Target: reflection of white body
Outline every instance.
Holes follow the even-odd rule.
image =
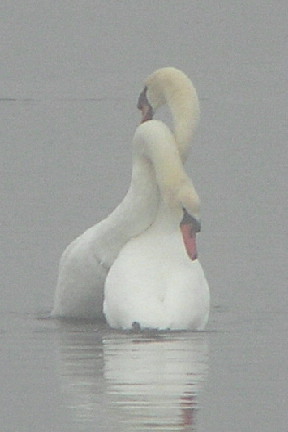
[[[141,333],[135,334],[108,332],[104,327],[96,332],[93,326],[81,325],[74,326],[70,324],[59,330],[59,358],[58,373],[61,380],[61,386],[67,406],[71,408],[71,414],[81,430],[94,430],[105,431],[115,430],[128,432],[159,430],[169,430],[178,431],[191,430],[195,420],[198,395],[207,376],[208,370],[208,350],[205,333],[190,332],[161,334]]]
[[[197,406],[197,397],[207,374],[207,347],[203,334],[187,334],[176,334],[172,337],[165,336],[158,338],[149,337],[145,338],[120,338],[114,339],[108,338],[103,341],[104,358],[105,362],[104,372],[107,383],[107,393],[110,397],[112,411],[117,410],[122,420],[127,426],[127,431],[144,430],[154,430],[156,424],[160,430],[166,430],[183,431],[189,425],[194,423]]]
[[[143,111],[143,119],[148,120],[152,112],[165,103],[170,107],[174,123],[174,136],[162,122],[150,121],[137,128],[133,143],[133,165],[131,186],[124,200],[109,217],[88,230],[70,244],[64,252],[61,259],[52,315],[57,316],[84,318],[96,318],[102,316],[103,293],[107,275],[111,267],[111,273],[106,288],[105,312],[109,323],[118,327],[132,327],[131,319],[144,325],[162,328],[203,328],[208,318],[209,298],[208,287],[199,262],[189,260],[184,248],[179,227],[184,206],[197,219],[199,215],[199,203],[197,195],[183,169],[182,162],[186,159],[191,136],[198,119],[199,112],[197,95],[191,82],[182,72],[172,68],[164,68],[154,72],[145,82],[145,96],[151,112]],[[135,278],[140,281],[143,261],[153,277],[152,285],[145,294],[145,306],[149,306],[147,294],[151,288],[157,297],[174,307],[174,315],[183,314],[183,320],[175,319],[170,313],[168,318],[151,304],[151,314],[159,313],[159,321],[143,319],[125,312],[126,307],[140,311],[144,303],[142,297],[133,296],[129,307],[126,297],[134,294]],[[114,277],[124,282],[127,268],[131,271],[129,283],[122,291],[124,298],[117,294],[119,284]],[[156,239],[169,249],[169,253],[163,254],[163,250],[156,251]],[[122,307],[121,318],[115,308],[113,299],[115,292],[118,296],[118,305]],[[148,232],[154,236],[154,240],[146,242],[144,232],[152,224]],[[131,258],[131,252],[137,262],[132,268],[126,260]],[[155,250],[154,263],[150,260],[152,246]],[[156,137],[157,146],[152,148]],[[183,299],[189,306],[185,309]],[[181,301],[177,301],[177,292]],[[119,254],[119,259],[112,265]],[[149,278],[145,281],[150,284]]]
[[[209,310],[209,289],[201,266],[198,260],[191,260],[186,252],[180,227],[184,207],[190,214],[198,215],[199,200],[194,188],[185,172],[175,144],[175,139],[169,130],[162,122],[151,120],[138,127],[134,140],[134,149],[139,152],[139,157],[147,158],[153,167],[161,196],[157,216],[151,227],[143,233],[128,242],[123,248],[112,266],[106,279],[104,309],[107,321],[113,327],[131,328],[133,322],[137,322],[141,327],[164,329],[203,329],[207,322]]]

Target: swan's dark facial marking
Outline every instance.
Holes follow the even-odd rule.
[[[146,85],[141,93],[140,93],[137,104],[137,108],[140,110],[142,110],[143,103],[144,104],[149,104],[149,101],[148,103],[146,92],[147,94],[147,88]]]
[[[192,260],[196,260],[198,256],[196,242],[196,233],[201,230],[201,225],[200,221],[196,219],[188,213],[186,209],[183,209],[183,218],[180,224],[180,228],[182,233],[183,240],[186,250],[187,254]]]
[[[145,121],[152,120],[154,114],[153,109],[148,100],[147,97],[146,92],[147,94],[147,88],[146,85],[144,89],[140,94],[140,95],[138,99],[137,108],[142,111],[142,116],[141,123],[144,123]]]

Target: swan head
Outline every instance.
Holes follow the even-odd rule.
[[[167,104],[171,111],[174,124],[174,132],[178,148],[182,157],[186,158],[190,140],[194,129],[198,123],[200,110],[199,103],[196,91],[190,79],[181,71],[173,67],[165,67],[157,70],[147,77],[144,84],[144,88],[139,97],[138,101],[137,108],[142,111],[142,117],[141,124],[152,119],[154,114],[160,106]]]
[[[153,118],[154,113],[158,108],[167,103],[169,105],[174,94],[177,94],[184,87],[191,84],[191,82],[187,76],[181,71],[172,67],[167,67],[156,70],[146,78],[144,88],[139,97],[137,106],[142,112],[142,123]]]
[[[142,118],[141,123],[143,123],[149,120],[151,120],[153,119],[154,111],[147,97],[147,86],[145,86],[139,97],[137,105],[137,107],[142,113]]]
[[[173,104],[175,98],[179,104],[182,98],[182,102],[183,106],[187,99],[193,102],[195,110],[195,116],[199,117],[199,104],[196,92],[190,79],[180,70],[173,67],[165,67],[157,70],[147,77],[144,83],[144,88],[139,97],[138,101],[137,108],[141,110],[144,116],[143,108],[149,108],[152,115],[158,108],[167,103],[169,105]],[[142,119],[143,122],[149,119],[147,118],[146,120]]]

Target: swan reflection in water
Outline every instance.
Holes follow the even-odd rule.
[[[136,333],[120,333],[103,327],[98,331],[90,325],[75,325],[71,324],[61,327],[60,352],[60,368],[59,373],[63,391],[67,404],[73,412],[73,420],[86,429],[91,425],[91,430],[104,431],[158,431],[196,431],[195,416],[198,407],[197,396],[207,376],[208,362],[207,334],[200,332],[151,333],[146,332]]]

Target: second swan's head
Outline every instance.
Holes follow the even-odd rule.
[[[144,84],[144,88],[139,97],[137,106],[142,112],[142,122],[152,119],[155,112],[159,107],[167,103],[173,114],[178,114],[174,111],[183,109],[192,108],[191,116],[198,120],[199,114],[199,104],[196,92],[190,79],[180,70],[173,67],[165,67],[157,70],[147,77]]]
[[[196,91],[190,79],[181,71],[172,67],[166,67],[157,70],[147,77],[144,84],[144,88],[139,97],[137,106],[142,112],[142,123],[152,119],[155,112],[162,105],[167,104],[171,112],[174,126],[174,135],[181,158],[185,160],[189,151],[191,138],[198,123],[200,110]]]

